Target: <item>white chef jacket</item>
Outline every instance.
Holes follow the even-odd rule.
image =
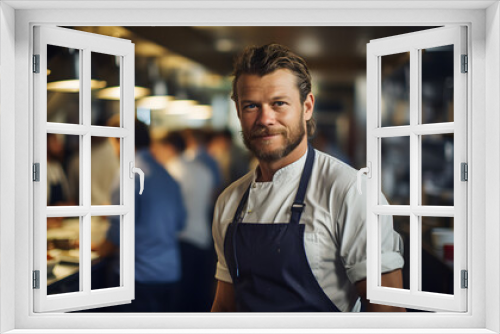
[[[339,160],[316,150],[315,160],[305,199],[305,206],[300,223],[306,225],[304,240],[306,255],[314,276],[325,293],[341,311],[359,311],[360,305],[355,283],[366,278],[366,190],[361,196],[356,189],[357,171]],[[224,240],[227,227],[232,221],[240,200],[251,183],[251,187],[242,223],[284,223],[289,222],[293,203],[306,159],[306,154],[297,161],[277,171],[270,182],[256,182],[256,170],[252,171],[229,186],[219,197],[215,209],[212,230],[218,260],[215,277],[219,280],[231,283],[232,281],[224,255]],[[382,230],[382,272],[387,272],[403,267],[404,261],[399,248],[399,236],[394,230],[390,219]],[[367,186],[363,180],[363,187]]]

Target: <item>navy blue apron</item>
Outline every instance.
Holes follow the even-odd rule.
[[[233,219],[227,230],[224,243],[224,253],[233,282],[236,299],[236,308],[238,312],[339,312],[338,308],[334,304],[326,295],[314,276],[307,259],[304,244],[304,238],[305,224],[299,224],[301,215],[305,206],[304,201],[305,195],[311,174],[315,156],[314,149],[309,145],[305,166],[300,181],[297,193],[291,209],[292,213],[289,223],[241,223],[243,219],[242,211],[250,193],[250,186],[246,191],[240,202]]]

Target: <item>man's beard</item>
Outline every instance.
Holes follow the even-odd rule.
[[[245,146],[252,152],[259,161],[270,162],[276,161],[290,154],[302,141],[306,133],[305,129],[302,125],[304,119],[302,114],[300,119],[295,128],[288,130],[284,128],[276,130],[272,130],[265,126],[257,126],[250,130],[250,133],[246,133],[242,130],[242,135]],[[283,146],[272,151],[262,151],[251,142],[256,138],[270,135],[279,135],[283,136],[285,140]],[[268,145],[265,143],[261,143],[261,145]]]

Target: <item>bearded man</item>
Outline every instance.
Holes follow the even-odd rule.
[[[366,311],[405,311],[400,308],[369,303],[366,298],[366,198],[356,191],[356,170],[333,157],[315,150],[307,141],[315,129],[313,113],[315,99],[311,91],[311,76],[304,60],[282,45],[270,44],[265,46],[247,48],[235,61],[232,98],[235,102],[245,144],[258,160],[258,167],[229,186],[218,198],[214,214],[213,235],[218,261],[215,277],[218,281],[217,289],[212,311],[265,312],[320,312],[359,311],[362,303]],[[382,230],[382,286],[402,288],[402,268],[404,261],[399,251],[391,220]]]

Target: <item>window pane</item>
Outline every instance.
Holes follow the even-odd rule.
[[[410,141],[409,137],[394,137],[390,138],[381,138],[381,185],[383,193],[391,205],[409,205],[410,197]],[[382,200],[379,204],[385,204]]]
[[[91,140],[91,205],[119,205],[121,204],[119,171],[120,173],[120,138],[92,137]]]
[[[422,145],[422,205],[454,206],[454,138],[453,134],[441,134],[439,135],[430,135],[421,137]]]
[[[454,220],[450,217],[421,217],[422,227],[422,291],[449,294],[453,294],[454,270],[453,272],[454,260]]]
[[[74,205],[80,205],[80,171],[79,164],[80,136],[74,135],[52,134],[47,134],[47,206]]]
[[[426,49],[422,50],[421,64],[422,92],[422,123],[453,122],[454,118],[453,100],[454,96],[454,58],[453,45],[444,46]]]
[[[51,217],[47,219],[47,295],[80,291],[79,266],[80,262],[79,242],[80,234],[80,217]]]
[[[93,216],[91,222],[91,257],[92,261],[91,288],[93,290],[106,288],[119,287],[120,283],[120,233],[121,229],[120,224],[120,216],[109,216],[105,217],[97,216]]]
[[[404,265],[402,269],[403,279],[403,289],[410,289],[410,284],[409,279],[410,275],[409,271],[410,265],[410,216],[400,216],[380,215],[379,218],[380,226],[380,243],[379,248],[381,252],[380,272],[381,276],[385,273],[395,270],[394,264],[399,257],[398,254],[402,256],[404,260]],[[381,286],[386,286],[382,280],[381,281]]]
[[[91,52],[91,74],[92,82],[95,88],[92,93],[91,110],[91,124],[102,126],[120,126],[120,100],[121,96],[120,77],[120,65],[121,57],[99,53]],[[109,122],[113,115],[116,115],[116,119],[112,122]]]
[[[396,54],[383,56],[381,58],[381,127],[393,126],[409,125],[409,103],[410,81],[410,52]]]
[[[51,45],[47,45],[47,121],[50,122],[80,124],[80,113],[79,108],[80,102],[79,98],[80,84],[80,55],[79,50]]]

